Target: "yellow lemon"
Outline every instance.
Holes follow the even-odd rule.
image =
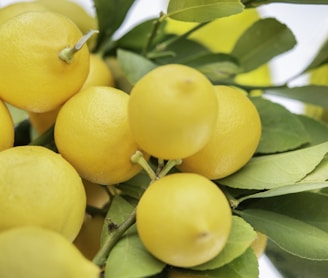
[[[131,134],[128,122],[127,107],[128,107],[129,95],[122,91],[111,87],[101,86],[87,87],[67,101],[60,110],[55,125],[55,143],[60,153],[75,167],[82,177],[94,183],[106,185],[119,183],[129,179],[142,170],[141,167],[131,162],[130,157],[140,148]]]
[[[64,159],[58,154],[44,147],[38,146],[21,146],[11,148],[0,152],[0,211],[4,212],[0,219],[0,231],[23,225],[36,225],[48,228],[59,232],[72,241],[77,235],[82,225],[85,213],[86,201],[85,191],[81,179],[75,169]]]
[[[82,278],[98,278],[100,271],[98,267],[90,261],[86,259],[74,245],[59,233],[51,230],[35,226],[25,226],[7,230],[0,233],[0,269],[2,277],[11,278],[16,278],[20,277],[29,278],[73,278],[77,277]]]
[[[58,56],[60,52],[68,47],[73,47],[81,38],[82,34],[78,27],[69,19],[61,14],[45,11],[35,11],[23,13],[13,17],[0,25],[0,74],[1,78],[0,87],[0,97],[12,105],[28,111],[41,112],[46,112],[56,108],[77,92],[82,86],[88,74],[89,68],[89,52],[87,46],[83,46],[79,51],[74,54],[74,59],[70,62],[66,62]]]
[[[8,109],[4,103],[0,100],[0,135],[1,133],[0,140],[0,151],[9,148],[13,146],[14,142],[14,124],[11,116]]]
[[[206,262],[219,254],[224,247],[230,233],[232,218],[231,210],[228,202],[225,196],[216,184],[204,177],[197,174],[185,173],[179,173],[166,176],[157,180],[150,185],[142,196],[137,206],[136,217],[136,223],[139,236],[145,247],[149,252],[159,259],[171,265],[181,267],[191,267]]]
[[[213,180],[225,177],[235,172],[241,168],[250,160],[257,148],[261,135],[261,121],[256,108],[246,95],[237,88],[225,86],[214,86],[216,91],[217,101],[219,107],[219,111],[214,132],[211,138],[205,147],[195,154],[189,157],[185,158],[181,164],[177,166],[181,171],[198,173],[208,178]]]
[[[149,72],[140,79],[131,90],[128,110],[129,122],[133,136],[142,149],[151,155],[164,159],[180,159],[191,155],[200,150],[208,141],[213,131],[218,111],[216,98],[213,86],[207,78],[201,73],[195,69],[187,66],[176,64],[167,64],[169,65],[160,66]]]

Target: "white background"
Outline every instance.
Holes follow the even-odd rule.
[[[273,17],[286,24],[293,32],[298,42],[297,46],[290,51],[277,57],[270,63],[273,73],[273,80],[280,83],[285,81],[299,72],[310,62],[321,45],[328,35],[328,5],[302,5],[276,4],[263,5],[259,10],[263,17]],[[121,31],[127,30],[132,26],[144,19],[159,15],[160,11],[165,10],[167,0],[136,0],[133,11],[129,15]],[[281,277],[275,270],[268,259],[264,255],[260,260],[260,278],[279,278]],[[92,14],[94,14],[91,0],[72,0],[81,4]],[[298,112],[302,108],[296,103],[287,103],[288,108],[294,112]],[[0,0],[0,7],[1,7],[18,0]],[[297,82],[304,82],[304,80],[300,80]]]

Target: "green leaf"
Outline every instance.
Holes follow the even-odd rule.
[[[290,253],[300,257],[315,260],[328,260],[328,233],[314,226],[283,214],[261,209],[246,209],[242,211],[238,211],[238,214],[248,222],[258,231],[268,236],[269,238],[283,249]]]
[[[326,278],[328,271],[328,265],[326,261],[316,261],[303,259],[286,252],[277,246],[277,245],[270,241],[268,241],[266,248],[266,255],[274,266],[279,272],[283,277],[305,277]]]
[[[328,109],[328,86],[313,85],[309,85],[307,86],[288,88],[281,88],[269,89],[265,91],[266,94],[280,96],[301,101],[307,103],[317,105]]]
[[[187,269],[172,269],[171,272],[174,273],[175,277],[179,277],[210,278],[259,278],[258,264],[258,260],[251,248],[248,248],[243,254],[228,264],[222,267],[216,269],[203,271]]]
[[[100,241],[102,246],[102,243],[103,245],[105,239],[109,233],[111,224],[112,225],[117,226],[123,222],[130,214],[133,211],[134,207],[128,202],[125,199],[118,195],[117,195],[112,198],[110,207],[108,211],[105,219]]]
[[[315,169],[299,182],[305,183],[304,182],[308,183],[311,182],[313,183],[318,182],[328,181],[328,155],[326,155],[320,163]]]
[[[224,248],[220,253],[220,254],[210,261],[195,267],[192,269],[201,270],[207,270],[216,269],[221,267],[231,262],[235,259],[242,255],[249,247],[256,238],[256,233],[252,227],[246,222],[241,218],[237,216],[233,216],[232,226],[230,235],[226,244]]]
[[[100,45],[106,41],[111,39],[116,30],[120,27],[124,20],[130,8],[135,1],[133,0],[93,0],[97,16],[99,29],[99,33],[97,37],[97,42],[95,50],[99,49]]]
[[[327,124],[323,122],[307,116],[305,115],[296,115],[296,117],[300,120],[307,131],[307,132],[310,137],[310,144],[306,146],[313,146],[328,141],[328,124]]]
[[[169,3],[167,12],[169,17],[177,20],[195,22],[204,22],[213,20],[219,18],[228,16],[242,12],[244,7],[239,0],[170,0]]]
[[[328,63],[328,37],[326,40],[320,48],[314,59],[312,61],[306,68],[304,71],[304,72],[309,71],[313,69],[315,69],[327,63]],[[328,5],[328,0],[327,3]]]
[[[148,175],[148,174],[143,171],[138,174],[129,180],[123,183],[117,185],[116,187],[122,192],[121,195],[126,196],[128,196],[136,199],[140,199],[141,196],[150,183],[150,179]]]
[[[305,183],[303,182],[307,179],[306,178],[302,180],[302,183],[295,184],[283,186],[265,191],[253,194],[241,198],[237,201],[240,203],[244,201],[249,199],[260,198],[266,198],[284,195],[295,193],[326,188],[328,187],[328,183]]]
[[[266,18],[264,19],[260,19],[251,26],[240,36],[233,49],[231,55],[237,58],[244,72],[248,72],[257,68],[261,65],[266,63],[276,56],[285,52],[291,49],[296,45],[296,41],[294,35],[286,25],[281,23],[273,18]]]
[[[219,183],[233,188],[250,189],[254,189],[259,190],[276,188],[285,185],[289,185],[298,182],[308,174],[314,170],[316,166],[320,163],[328,151],[328,142],[326,142],[315,146],[293,151],[277,154],[267,155],[260,157],[255,157],[239,171],[225,178],[218,180]]]
[[[248,7],[255,7],[266,4],[275,3],[282,3],[299,4],[312,4],[310,5],[316,4],[325,5],[323,4],[328,4],[328,0],[243,0],[242,2]]]
[[[117,53],[117,58],[123,72],[126,77],[131,84],[133,85],[144,75],[148,72],[156,67],[157,67],[157,65],[144,57],[136,53],[120,49],[119,49]]]
[[[114,42],[112,42],[112,45],[108,45],[107,53],[113,49],[120,48],[136,52],[141,52],[147,43],[149,38],[148,36],[152,30],[154,24],[155,18],[151,18],[153,19],[146,20],[137,25],[130,30],[121,37]],[[158,44],[160,41],[164,40],[166,36],[164,32],[166,24],[165,21],[160,24],[158,29],[156,33],[156,37],[154,40],[154,44]]]
[[[146,249],[145,249],[136,232],[129,232],[126,236],[122,237],[112,250],[107,260],[105,271],[105,278],[139,278],[148,277],[155,274],[159,273],[165,268],[166,264],[160,261],[148,253]]]
[[[283,106],[261,97],[250,98],[255,105],[260,115],[262,127],[262,132],[261,139],[256,152],[264,154],[282,152],[299,148],[309,142],[310,139],[308,134],[301,121],[292,113]]]
[[[253,202],[248,204],[247,208],[264,210],[287,216],[300,221],[308,224],[328,233],[328,196],[319,192],[311,192],[307,191],[309,192],[304,192],[281,196],[258,200],[257,202]]]

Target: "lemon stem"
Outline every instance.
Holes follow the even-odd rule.
[[[165,176],[171,169],[177,165],[179,165],[183,162],[182,161],[181,159],[171,159],[173,160],[168,160],[168,161],[164,167],[163,168],[158,175],[158,178],[161,178]]]
[[[100,32],[97,30],[91,30],[84,35],[81,38],[73,47],[67,47],[62,50],[59,52],[58,57],[62,60],[67,63],[71,63],[72,62],[74,58],[74,54],[79,51],[94,34]]]
[[[134,163],[138,164],[143,168],[150,178],[151,180],[155,180],[157,178],[155,173],[154,171],[148,163],[144,156],[142,152],[138,150],[131,157],[131,161]]]
[[[108,256],[110,252],[115,245],[119,240],[124,233],[135,223],[136,219],[136,210],[134,209],[130,215],[118,226],[113,229],[107,236],[104,243],[97,253],[93,259],[93,263],[94,263],[100,267],[104,266],[106,262]]]

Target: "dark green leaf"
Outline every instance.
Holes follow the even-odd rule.
[[[266,254],[274,266],[279,272],[283,277],[295,278],[300,277],[326,278],[328,271],[328,263],[325,261],[316,261],[303,259],[286,252],[277,246],[277,245],[270,241],[268,241],[266,249]]]
[[[309,142],[310,139],[308,134],[301,121],[292,113],[283,106],[261,97],[250,98],[255,105],[260,115],[262,126],[262,136],[256,152],[264,154],[281,152],[296,149]]]
[[[303,72],[308,71],[317,68],[327,63],[328,63],[328,39],[326,39],[326,40],[319,50],[317,54],[313,60],[306,68]],[[328,0],[327,0],[327,4],[328,4]]]
[[[248,189],[255,189],[259,190],[276,188],[285,185],[289,185],[299,181],[315,169],[315,168],[322,160],[328,152],[328,142],[327,142],[311,147],[279,154],[267,155],[260,157],[253,157],[250,161],[244,168],[228,177],[218,180],[219,183],[235,188]]]
[[[246,6],[247,7],[255,7],[266,4],[275,3],[281,3],[300,4],[312,4],[310,5],[316,4],[325,5],[323,4],[328,4],[328,0],[242,0],[242,1]]]
[[[327,109],[328,109],[328,86],[310,85],[308,86],[288,88],[279,88],[266,90],[265,93],[272,95],[280,96],[289,98],[316,105],[323,107]]]
[[[136,53],[120,49],[119,49],[117,53],[117,55],[118,61],[124,74],[130,83],[133,85],[144,75],[148,72],[158,66],[152,62],[144,57]]]
[[[136,232],[129,232],[126,236],[122,237],[112,250],[107,260],[105,271],[105,278],[141,278],[156,274],[161,272],[165,268],[166,264],[158,260],[147,252],[139,238]]]
[[[97,38],[96,51],[100,45],[107,41],[111,39],[116,30],[120,27],[126,16],[130,8],[134,2],[134,0],[93,0],[97,16],[99,29],[99,33]]]
[[[123,183],[116,186],[122,193],[122,195],[131,197],[136,199],[140,199],[141,196],[150,183],[150,179],[148,175],[143,171],[129,180]]]
[[[232,224],[231,233],[225,246],[218,256],[208,262],[198,266],[194,267],[194,269],[199,270],[205,270],[216,269],[225,265],[229,263],[243,254],[249,247],[256,237],[256,233],[252,227],[246,222],[241,218],[237,216],[233,216],[233,220]]]
[[[269,238],[283,249],[290,253],[300,257],[315,260],[328,260],[328,233],[312,225],[286,215],[262,209],[246,209],[242,211],[238,211],[238,214],[244,218],[248,222],[258,231],[268,236]],[[303,203],[302,205],[307,205]]]
[[[185,21],[198,22],[204,22],[213,20],[222,17],[224,17],[239,13],[243,11],[243,6],[239,0],[170,0],[168,7],[168,16],[177,20]]]
[[[328,125],[325,123],[321,121],[316,120],[310,117],[303,115],[296,115],[298,118],[303,124],[303,125],[307,131],[307,132],[310,137],[310,146],[316,145],[328,141]]]
[[[240,36],[233,49],[231,54],[237,58],[244,72],[251,71],[268,62],[274,57],[291,49],[295,46],[296,42],[294,35],[286,25],[281,23],[273,18],[267,18],[263,19],[260,19],[251,26]]]
[[[259,200],[248,205],[248,208],[265,210],[273,212],[278,214],[285,215],[303,222],[313,226],[327,233],[328,233],[328,196],[319,193],[313,192],[303,192],[299,193],[263,199]]]
[[[154,19],[150,19],[142,22],[134,27],[121,37],[115,41],[111,47],[114,48],[121,48],[123,49],[141,53],[142,49],[144,48],[148,41],[150,32],[151,32],[154,25],[155,17]],[[157,31],[155,40],[154,41],[154,45],[165,38],[164,31],[166,23],[164,20],[160,25]],[[107,49],[108,51],[112,49]]]

